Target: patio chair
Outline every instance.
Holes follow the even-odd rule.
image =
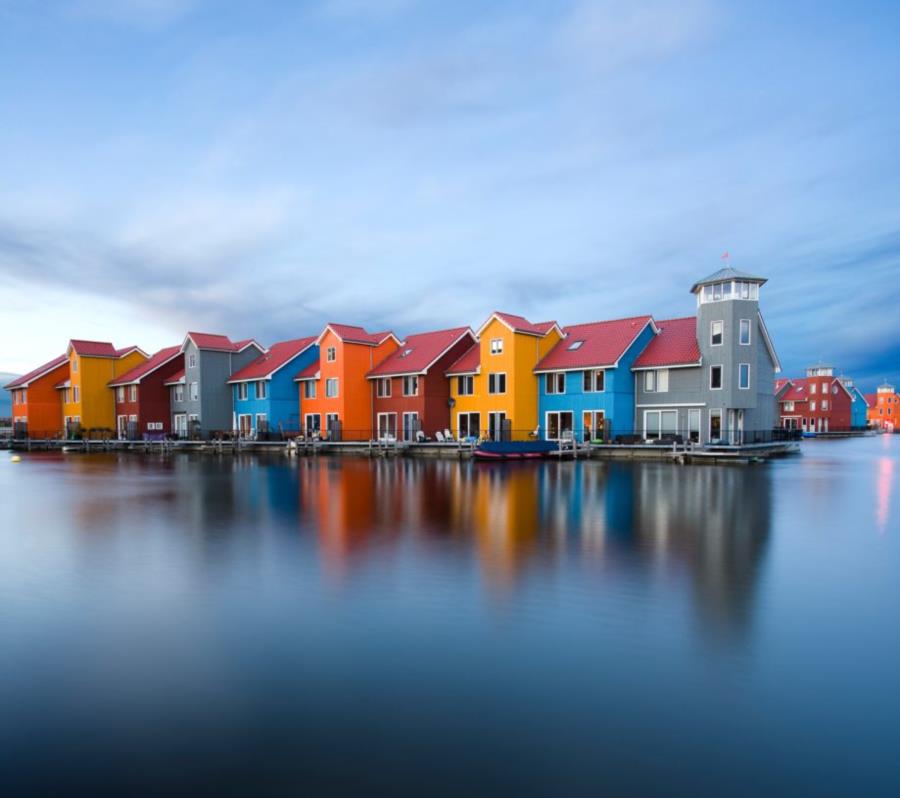
[[[447,442],[454,442],[454,437],[450,431],[449,429],[445,429],[444,432],[444,436]]]
[[[445,439],[443,433],[439,430],[438,429],[435,433],[435,437],[438,442],[443,443],[445,442]]]

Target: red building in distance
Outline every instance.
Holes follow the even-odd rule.
[[[776,381],[775,388],[776,397],[779,404],[780,424],[785,429],[801,429],[804,433],[812,434],[850,430],[853,426],[852,413],[853,395],[839,378],[834,376],[833,366],[818,365],[807,369],[806,378],[781,379]]]

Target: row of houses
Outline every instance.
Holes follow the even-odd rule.
[[[41,436],[108,428],[121,438],[203,437],[232,432],[247,437],[302,435],[346,441],[391,438],[410,441],[445,437],[505,440],[576,438],[580,440],[649,439],[677,437],[702,443],[713,441],[746,442],[772,433],[789,404],[784,397],[798,388],[795,381],[774,382],[781,367],[758,305],[765,279],[727,267],[694,284],[695,315],[661,321],[649,315],[563,326],[554,321],[533,323],[519,315],[495,311],[477,329],[459,327],[399,337],[390,331],[370,332],[359,326],[329,323],[318,334],[264,346],[254,340],[232,341],[228,336],[189,332],[181,343],[150,354],[135,346],[118,349],[111,344],[72,339],[65,353],[11,383],[14,423],[20,435]]]

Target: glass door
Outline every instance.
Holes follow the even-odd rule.
[[[505,412],[489,412],[489,438],[495,441],[499,441],[503,440],[503,432],[506,416]]]

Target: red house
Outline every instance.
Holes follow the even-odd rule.
[[[115,393],[116,430],[119,438],[132,440],[161,437],[171,432],[170,389],[165,383],[184,370],[184,357],[180,346],[172,346],[158,351],[147,360],[107,383]]]
[[[852,414],[853,395],[838,377],[834,377],[832,366],[817,366],[807,369],[807,376],[802,378],[777,380],[775,391],[780,410],[780,425],[788,429],[799,429],[808,434],[849,430],[853,427]]]
[[[413,442],[421,431],[427,438],[450,428],[450,385],[444,373],[468,349],[475,343],[475,336],[469,327],[460,327],[408,336],[394,352],[367,373],[367,377],[372,383],[374,427],[378,439],[392,437]]]

